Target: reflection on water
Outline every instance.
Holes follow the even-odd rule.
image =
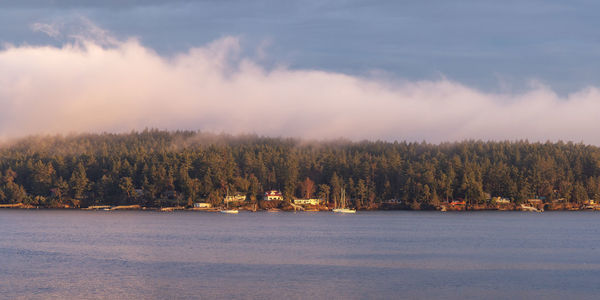
[[[0,291],[4,297],[55,298],[302,298],[344,299],[437,298],[593,298],[599,292],[600,262],[599,214],[594,212],[550,212],[539,214],[507,212],[442,213],[436,212],[360,212],[355,215],[339,215],[328,213],[292,213],[242,212],[238,215],[195,212],[160,213],[140,211],[128,212],[122,211],[0,210]]]

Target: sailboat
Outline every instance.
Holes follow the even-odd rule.
[[[230,209],[229,206],[229,201],[227,201],[228,197],[228,190],[227,188],[226,197],[224,200],[224,201],[226,204],[226,208],[220,211],[221,213],[230,214],[237,214],[240,212],[236,209]]]
[[[341,191],[341,198],[339,204],[340,205],[332,210],[332,211],[336,213],[356,213],[356,211],[355,209],[351,209],[346,207],[347,204],[346,203],[345,191],[343,188]]]

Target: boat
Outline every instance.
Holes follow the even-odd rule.
[[[331,211],[338,213],[356,213],[356,210],[355,209],[343,208],[336,208],[338,209],[334,209]]]
[[[351,214],[356,213],[356,210],[354,209],[347,208],[346,205],[345,191],[343,188],[341,191],[341,198],[339,203],[339,207],[334,208],[332,211],[335,213],[344,213],[348,214],[349,213]]]
[[[222,210],[220,210],[221,213],[228,214],[237,214],[240,212],[236,209],[230,209],[229,206],[229,202],[224,200],[228,198],[228,190],[227,188],[226,197],[223,201],[226,203],[226,208]]]
[[[530,205],[522,204],[520,206],[522,211],[537,212],[543,212],[543,209],[539,209]]]

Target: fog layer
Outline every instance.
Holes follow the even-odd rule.
[[[80,37],[61,46],[4,46],[0,51],[0,138],[10,138],[31,134],[141,130],[146,127],[164,129],[187,129],[234,133],[256,133],[261,135],[311,138],[332,138],[401,140],[438,142],[468,139],[501,140],[529,139],[538,141],[561,140],[600,144],[600,93],[597,87],[590,87],[561,98],[548,86],[535,86],[522,94],[492,94],[479,91],[448,79],[415,82],[374,75],[368,78],[317,70],[264,67],[260,62],[241,55],[239,39],[227,37],[177,55],[164,57],[134,40],[121,41]],[[53,33],[52,28],[37,25],[38,29]]]

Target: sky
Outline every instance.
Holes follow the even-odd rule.
[[[400,140],[439,142],[472,139],[492,140],[573,141],[600,145],[600,44],[600,3],[593,1],[370,1],[347,0],[315,1],[215,1],[109,1],[27,1],[0,0],[0,139],[33,134],[140,130],[148,127],[173,130],[185,129],[309,138],[332,138]]]

